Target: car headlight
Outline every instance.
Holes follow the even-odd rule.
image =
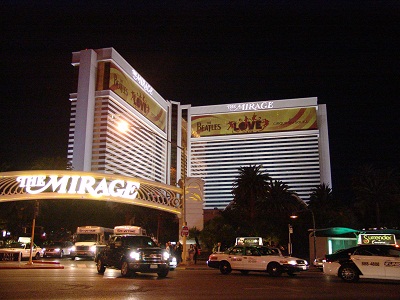
[[[283,264],[297,265],[297,264],[296,260],[281,260],[280,263]]]
[[[133,259],[135,260],[139,260],[140,258],[140,253],[135,251],[131,251],[133,252],[130,252],[129,256]]]
[[[163,255],[164,260],[168,260],[170,256],[171,255],[167,252],[165,251],[164,250]]]
[[[291,265],[297,265],[297,262],[294,260],[289,260],[287,263]]]
[[[71,249],[71,251],[76,251],[76,247],[74,246],[72,246]]]
[[[92,252],[96,252],[96,245],[94,245],[90,247],[90,251]]]
[[[57,248],[53,250],[56,252],[60,252],[60,248]]]
[[[177,261],[175,257],[173,257],[172,260],[173,263],[176,263]]]

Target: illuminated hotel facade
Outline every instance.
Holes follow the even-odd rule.
[[[204,210],[224,209],[232,199],[232,184],[238,174],[238,168],[243,166],[258,165],[274,179],[283,181],[304,200],[308,200],[311,189],[322,183],[331,184],[326,106],[317,103],[317,98],[305,98],[194,107],[165,99],[113,48],[90,49],[72,53],[72,64],[75,68],[76,90],[70,94],[71,110],[68,157],[72,162],[73,170],[132,176],[176,186],[180,178],[198,177],[204,180],[204,193],[202,206]],[[122,121],[127,125],[125,132],[118,129]]]
[[[317,98],[300,98],[283,100],[252,102],[196,107],[190,107],[191,133],[190,145],[191,149],[189,167],[192,175],[201,177],[205,180],[204,193],[204,210],[223,209],[232,201],[232,184],[237,176],[239,166],[262,165],[261,170],[266,173],[274,180],[279,180],[288,185],[290,190],[296,192],[301,199],[308,201],[312,189],[323,183],[330,184],[331,180],[326,106],[317,104]]]

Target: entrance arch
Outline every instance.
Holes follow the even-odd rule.
[[[118,175],[90,172],[59,170],[28,170],[26,171],[17,171],[0,173],[0,202],[31,200],[54,199],[70,199],[89,200],[108,201],[127,204],[131,204],[160,210],[176,214],[180,217],[183,211],[183,190],[182,188],[142,179]]]

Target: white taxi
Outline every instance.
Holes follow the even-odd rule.
[[[6,244],[0,247],[0,261],[5,261],[20,260],[24,258],[29,258],[30,256],[30,250],[31,248],[30,243],[18,242],[11,242],[13,243]],[[32,255],[33,259],[39,259],[44,256],[43,255],[43,249],[38,246],[35,244],[33,244],[32,251]]]
[[[327,254],[327,260],[323,265],[324,274],[338,276],[346,282],[355,282],[362,278],[381,279],[400,280],[400,249],[398,246],[390,245],[361,245],[346,250],[340,251],[347,253],[347,258],[339,254],[335,260],[335,254],[331,257]]]
[[[283,273],[286,273],[291,276],[295,275],[295,273],[308,270],[309,266],[306,260],[294,257],[284,256],[278,248],[273,248],[262,246],[242,246],[238,245],[229,249],[223,253],[214,253],[210,255],[207,264],[210,268],[219,269],[222,274],[229,274],[233,270],[237,270],[244,274],[246,274],[251,271],[265,272],[274,277],[279,276]]]

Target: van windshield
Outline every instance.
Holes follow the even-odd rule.
[[[76,240],[76,242],[97,242],[97,234],[78,234]]]

